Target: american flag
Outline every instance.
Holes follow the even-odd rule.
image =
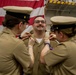
[[[4,6],[24,6],[22,7],[26,6],[31,7],[34,9],[31,14],[30,16],[30,20],[29,21],[31,26],[33,22],[33,21],[36,16],[40,15],[44,16],[44,10],[45,2],[49,0],[44,1],[46,0],[0,0],[0,29],[1,31],[3,27],[2,26],[2,22],[4,19],[4,17],[6,13],[2,8]]]

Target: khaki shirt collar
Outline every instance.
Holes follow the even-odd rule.
[[[38,43],[34,34],[32,34],[32,38],[34,38],[37,43]],[[42,44],[44,42],[44,38],[42,38],[42,41],[38,44]]]
[[[3,33],[9,34],[13,37],[16,37],[12,32],[10,29],[6,28],[4,28],[2,32]]]
[[[69,38],[73,41],[76,41],[76,35],[74,36],[71,38]]]

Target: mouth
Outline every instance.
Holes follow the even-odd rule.
[[[36,26],[39,27],[45,27],[43,26],[39,25],[41,26]]]

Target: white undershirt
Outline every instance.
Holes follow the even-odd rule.
[[[39,44],[42,40],[42,38],[36,38],[36,39]]]

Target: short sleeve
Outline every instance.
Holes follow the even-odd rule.
[[[47,65],[51,67],[64,60],[67,59],[68,55],[68,53],[67,49],[65,45],[59,45],[52,50],[48,51],[46,55],[45,54],[44,59]]]
[[[30,56],[26,47],[24,43],[22,42],[18,44],[14,50],[13,55],[14,53],[14,56],[16,59],[22,66],[24,70],[24,72],[28,69],[31,62]]]

